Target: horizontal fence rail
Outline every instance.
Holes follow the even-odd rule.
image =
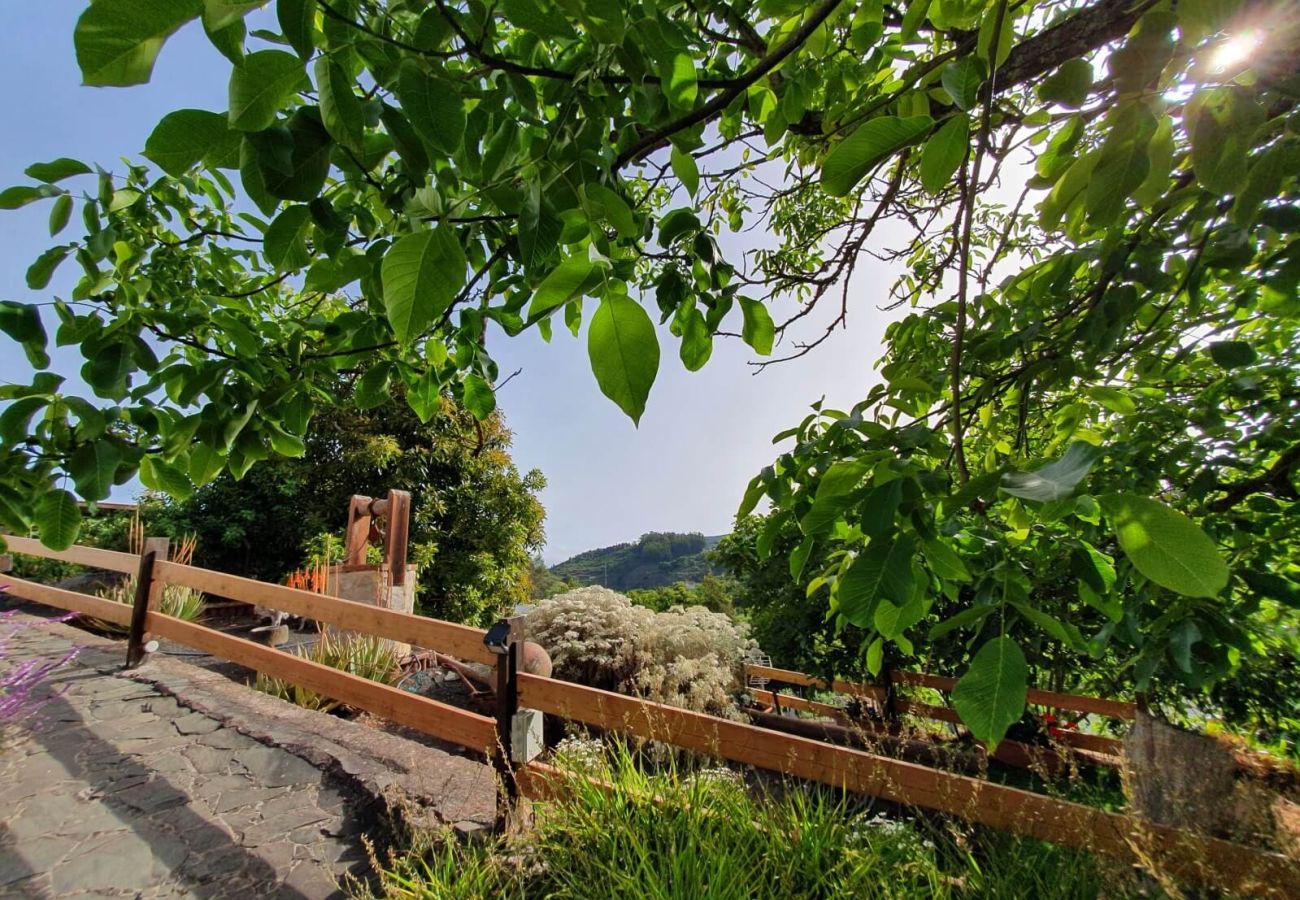
[[[493,719],[342,671],[280,650],[151,611],[147,619],[147,628],[151,633],[239,664],[269,676],[277,677],[341,702],[486,755],[490,754],[496,743],[496,727]]]
[[[182,585],[211,594],[266,607],[342,628],[444,652],[451,656],[494,666],[497,658],[483,644],[484,630],[289,587],[271,584],[205,569],[159,561],[154,568],[154,580],[160,583]]]
[[[9,592],[18,597],[68,611],[83,614],[122,626],[129,626],[133,609],[127,605],[98,597],[53,587],[6,575],[0,575],[0,581],[9,585]]]
[[[558,680],[519,673],[519,704],[600,728],[638,737],[896,802],[955,815],[969,821],[1031,837],[1077,847],[1132,862],[1158,861],[1163,869],[1177,876],[1206,880],[1231,890],[1260,895],[1300,896],[1300,865],[1286,857],[1137,820],[1132,818],[1018,789],[801,737],[776,733],[762,728]]]
[[[48,549],[36,539],[5,534],[0,536],[8,546],[11,552],[57,560],[93,568],[132,574],[136,572],[139,565],[139,557],[133,554],[74,545],[62,551]]]

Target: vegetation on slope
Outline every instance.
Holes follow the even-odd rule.
[[[665,587],[677,582],[696,583],[717,570],[704,553],[719,540],[697,533],[650,532],[641,536],[637,541],[617,544],[584,552],[552,567],[550,572],[564,579],[571,579],[580,584],[596,584],[620,591]]]

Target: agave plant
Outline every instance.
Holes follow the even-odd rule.
[[[200,591],[183,585],[167,584],[162,587],[158,610],[165,615],[188,621],[197,621],[205,610],[205,597]],[[117,583],[98,592],[98,597],[126,605],[132,605],[137,591],[137,576],[131,575]],[[183,536],[171,554],[171,561],[181,565],[191,565],[197,545],[196,535]],[[144,527],[137,512],[128,529],[128,552],[137,555],[142,554],[145,542]],[[126,634],[128,630],[126,626],[87,616],[85,622],[94,629],[105,633],[119,635]]]

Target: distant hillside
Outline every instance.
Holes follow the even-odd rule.
[[[703,554],[718,543],[720,536],[707,537],[699,533],[647,533],[637,541],[584,552],[552,567],[550,571],[561,578],[572,578],[583,584],[599,584],[618,591],[666,586],[678,582],[698,583],[706,575],[715,571]]]

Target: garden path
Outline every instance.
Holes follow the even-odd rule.
[[[368,868],[361,835],[386,794],[373,780],[400,778],[401,761],[357,750],[357,735],[339,728],[360,730],[363,744],[393,740],[418,750],[421,770],[443,773],[433,790],[445,789],[435,818],[466,831],[491,820],[492,783],[481,764],[333,718],[301,710],[174,659],[155,660],[130,675],[122,671],[123,645],[20,611],[23,627],[15,636],[0,668],[29,659],[58,660],[76,645],[80,655],[48,677],[43,689],[49,698],[32,729],[0,747],[0,897],[283,898],[294,900],[340,896],[339,879]],[[209,707],[191,702],[201,685]]]

